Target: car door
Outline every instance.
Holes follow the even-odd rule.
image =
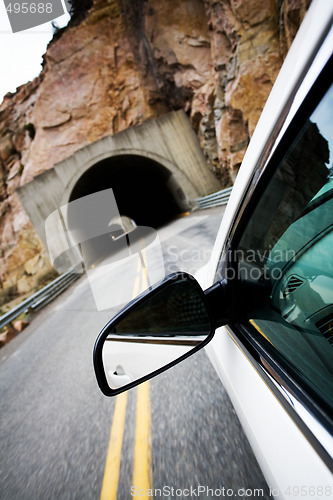
[[[233,291],[234,320],[226,327],[219,329],[206,349],[215,367],[228,390],[273,494],[278,497],[330,497],[333,493],[332,483],[333,429],[333,286],[333,110],[332,57],[321,69],[314,83],[303,98],[292,118],[277,140],[271,144],[266,161],[258,165],[234,219],[217,266],[214,281],[226,280]]]

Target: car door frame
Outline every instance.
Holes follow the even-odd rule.
[[[308,471],[307,461],[303,457],[309,457],[310,462],[318,464],[314,469],[322,472],[324,477],[327,471],[333,472],[332,447],[332,423],[314,401],[310,399],[303,389],[264,348],[261,343],[254,339],[243,323],[236,323],[219,329],[210,345],[205,347],[212,362],[226,386],[244,427],[265,475],[276,488],[282,483],[275,476],[282,478],[282,482],[291,475],[281,471],[275,475],[272,457],[267,458],[267,453],[263,453],[263,446],[258,427],[245,413],[240,392],[244,393],[241,382],[237,384],[233,379],[237,378],[237,373],[233,366],[228,367],[228,354],[241,364],[246,359],[259,377],[256,386],[261,387],[265,384],[266,394],[263,399],[269,398],[269,391],[275,400],[289,418],[284,425],[285,430],[292,428],[296,448],[302,449],[304,439],[310,446],[310,451],[302,457],[296,453],[304,465],[304,470]],[[293,140],[302,120],[321,98],[315,99],[320,87],[324,88],[328,77],[329,67],[332,63],[332,56],[325,60],[318,71],[318,58],[323,61],[322,53],[331,49],[332,31],[328,26],[322,35],[319,49],[308,58],[301,73],[302,77],[280,112],[269,138],[262,149],[253,169],[247,173],[248,183],[240,181],[241,187],[231,200],[226,225],[219,236],[215,250],[215,258],[208,271],[208,284],[213,281],[212,274],[216,275],[219,262],[226,261],[227,255],[234,249],[251,214],[279,162],[279,156],[288,143]],[[273,420],[279,425],[283,419],[281,412],[280,417]],[[311,71],[316,62],[317,73]],[[243,371],[250,370],[244,363]],[[221,256],[221,240],[224,242]],[[220,256],[216,251],[220,244]],[[302,476],[306,481],[306,473]],[[308,72],[311,76],[306,79]]]

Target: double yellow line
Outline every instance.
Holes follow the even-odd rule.
[[[101,496],[101,500],[116,500],[117,496],[117,491],[119,479],[119,472],[120,468],[121,454],[125,422],[127,399],[127,391],[117,396],[113,418],[108,450],[105,467]]]
[[[138,386],[137,390],[136,413],[136,421],[132,485],[136,487],[137,491],[141,490],[145,495],[140,494],[140,498],[148,498],[147,492],[152,488],[152,476],[151,423],[150,390],[149,381]],[[127,391],[117,396],[115,406],[103,481],[101,496],[101,500],[116,500],[119,480],[119,476],[123,438],[124,433],[127,401]],[[147,269],[145,264],[146,260],[143,249],[138,260],[136,279],[134,283],[132,298],[148,287],[148,276]]]

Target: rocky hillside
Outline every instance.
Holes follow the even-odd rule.
[[[257,121],[288,49],[311,0],[150,0],[86,0],[77,6],[70,25],[56,33],[45,54],[43,71],[35,80],[19,88],[15,94],[7,94],[0,108],[0,303],[9,299],[9,294],[21,294],[34,289],[51,269],[46,254],[15,194],[15,189],[69,156],[78,149],[106,135],[115,133],[172,110],[184,108],[201,143],[208,165],[224,186],[232,184]]]

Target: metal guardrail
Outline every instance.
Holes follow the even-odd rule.
[[[23,313],[28,312],[36,312],[53,300],[59,295],[72,283],[79,278],[80,274],[70,271],[63,274],[37,292],[30,297],[24,300],[23,302],[0,317],[0,329],[15,319]]]
[[[232,189],[232,187],[230,187],[200,198],[198,198],[195,200],[200,208],[209,208],[217,206],[226,205],[228,202]]]

